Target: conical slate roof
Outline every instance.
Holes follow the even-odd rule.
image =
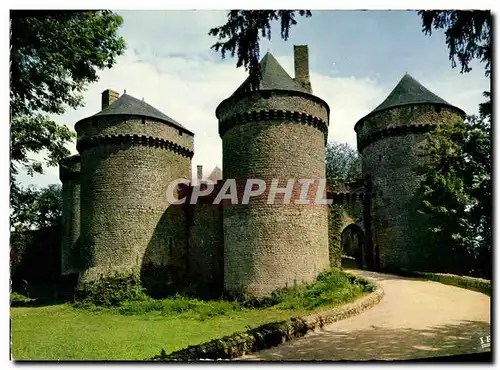
[[[453,106],[430,91],[407,73],[406,73],[384,101],[371,112],[372,113],[394,107],[403,105],[429,103]]]
[[[123,94],[115,101],[107,107],[90,117],[110,116],[115,115],[136,115],[154,119],[174,126],[194,135],[194,134],[178,122],[163,113],[149,104],[132,96],[127,94]]]
[[[216,166],[208,177],[208,179],[212,181],[213,182],[215,182],[222,179],[222,170],[217,166]]]
[[[271,53],[268,51],[259,64],[261,71],[261,78],[259,88],[261,90],[279,90],[296,91],[310,93],[291,77],[287,73]],[[244,93],[249,91],[250,87],[250,78],[248,77],[232,95],[233,96]]]

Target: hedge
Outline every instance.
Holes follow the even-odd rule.
[[[435,281],[448,285],[455,286],[475,291],[491,296],[491,281],[486,279],[477,278],[444,273],[418,272],[414,271],[400,270],[400,271],[392,272],[402,276],[425,278],[424,279]]]

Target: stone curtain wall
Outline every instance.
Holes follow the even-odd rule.
[[[312,281],[317,275],[329,266],[328,247],[328,211],[326,205],[295,205],[294,201],[300,195],[300,184],[294,187],[291,204],[283,204],[283,196],[277,196],[275,204],[266,204],[268,191],[259,197],[251,198],[248,205],[232,205],[225,203],[223,209],[224,249],[224,277],[225,289],[231,293],[261,297],[279,288]],[[279,187],[285,187],[288,179],[325,179],[325,143],[328,119],[328,107],[319,99],[304,93],[290,96],[286,93],[273,91],[252,94],[227,100],[216,110],[219,121],[219,131],[223,140],[223,159],[224,177],[236,179],[240,201],[246,178],[264,179],[269,190],[272,179],[281,179]],[[316,187],[312,185],[307,198],[313,200],[316,194]]]
[[[354,224],[358,226],[362,229],[366,236],[364,224],[363,211],[365,195],[362,188],[356,192],[350,193],[329,193],[328,198],[333,200],[333,204],[329,206],[329,245],[330,265],[333,267],[341,267],[341,257],[343,253],[341,242],[341,235],[344,229],[349,225]]]
[[[115,272],[127,273],[139,269],[145,264],[176,266],[185,267],[187,238],[185,215],[181,206],[168,205],[166,193],[169,184],[174,178],[191,178],[191,158],[193,154],[193,137],[166,124],[136,117],[125,116],[103,117],[80,121],[76,127],[78,135],[77,147],[82,157],[81,218],[81,240],[88,265],[81,282],[95,279],[99,276],[108,276]]]
[[[419,202],[415,197],[422,178],[415,173],[419,165],[425,164],[425,159],[419,156],[427,132],[431,131],[437,124],[447,122],[452,123],[462,119],[459,111],[450,107],[434,105],[415,105],[394,108],[369,115],[355,126],[358,137],[358,148],[362,154],[363,176],[371,175],[373,183],[373,235],[374,247],[378,246],[380,255],[380,267],[387,268],[427,269],[434,253],[428,247],[433,245],[430,233],[426,229],[426,220],[419,217],[416,211]]]
[[[80,156],[76,155],[67,158],[61,161],[59,169],[60,171],[60,179],[62,183],[62,217],[61,228],[62,232],[61,241],[61,275],[77,274],[81,269],[82,263],[78,246],[80,233],[80,174]]]
[[[224,241],[222,223],[222,205],[212,204],[213,196],[199,202],[195,205],[190,205],[188,220],[189,224],[189,257],[190,281],[197,285],[198,291],[212,297],[221,293],[223,288],[223,270],[224,266],[223,255],[224,249],[223,245]]]

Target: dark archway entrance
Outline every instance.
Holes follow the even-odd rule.
[[[349,224],[343,231],[341,235],[341,239],[342,253],[343,256],[342,261],[342,266],[349,268],[362,268],[366,265],[364,255],[364,234],[362,230],[358,225],[354,224]]]

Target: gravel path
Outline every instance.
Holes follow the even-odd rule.
[[[487,351],[491,348],[481,348],[481,338],[490,335],[490,297],[480,293],[435,282],[365,271],[352,271],[361,275],[375,279],[384,288],[385,296],[378,305],[357,316],[331,324],[302,338],[241,358],[241,360],[379,360],[395,360],[464,354]]]

